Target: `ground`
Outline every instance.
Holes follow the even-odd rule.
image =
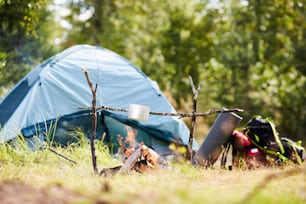
[[[93,203],[98,204],[109,203],[100,200],[96,201],[90,200],[90,199],[58,186],[52,186],[47,189],[34,188],[34,187],[19,182],[13,181],[15,182],[3,182],[0,186],[0,203],[7,204],[18,204],[22,203],[27,204],[40,204],[42,203],[47,204],[51,204],[80,203]]]

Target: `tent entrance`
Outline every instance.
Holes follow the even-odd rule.
[[[51,142],[58,145],[66,146],[73,143],[77,143],[87,138],[90,138],[92,119],[90,112],[87,111],[64,116],[57,120],[56,119],[32,126],[22,130],[23,134],[30,146],[34,147],[38,140],[40,142]],[[97,120],[96,139],[99,140],[108,145],[111,153],[115,154],[119,151],[121,147],[127,148],[132,147],[136,147],[140,142],[151,148],[164,155],[172,154],[168,147],[168,143],[160,140],[145,131],[141,128],[125,124],[112,117],[106,115],[102,112],[97,113]]]

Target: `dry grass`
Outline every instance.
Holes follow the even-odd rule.
[[[72,159],[79,164],[75,165],[59,157],[47,150],[32,152],[25,150],[15,152],[3,150],[0,153],[0,186],[11,182],[14,184],[18,183],[23,185],[29,189],[33,188],[33,196],[35,191],[40,190],[44,192],[38,195],[44,195],[56,187],[57,191],[53,194],[47,194],[46,200],[53,198],[62,201],[62,203],[80,203],[80,197],[83,203],[306,203],[306,163],[302,166],[288,166],[283,169],[277,168],[262,168],[254,170],[243,170],[235,169],[232,171],[217,169],[202,169],[193,167],[186,163],[172,163],[170,169],[141,174],[133,172],[127,175],[117,175],[111,178],[98,177],[94,175],[91,160],[89,146],[85,146],[67,149],[56,148],[56,150]],[[111,167],[116,165],[120,162],[111,158],[102,147],[97,147],[98,166],[100,170],[103,167]],[[16,202],[18,199],[18,191],[15,195]],[[60,194],[59,191],[64,193]]]

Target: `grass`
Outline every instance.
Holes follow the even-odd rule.
[[[230,171],[217,168],[213,169],[205,169],[192,167],[188,162],[175,163],[171,163],[170,168],[153,172],[148,172],[141,174],[133,172],[126,175],[117,175],[111,178],[100,177],[94,174],[91,159],[90,146],[84,143],[79,146],[64,148],[57,147],[55,150],[60,153],[77,162],[76,165],[60,157],[45,148],[34,152],[21,145],[18,149],[5,145],[0,146],[0,185],[7,182],[20,183],[36,189],[43,189],[48,192],[46,195],[50,196],[51,189],[55,187],[59,189],[58,191],[65,192],[63,197],[69,197],[69,193],[81,197],[81,200],[65,199],[65,203],[196,203],[293,203],[306,203],[306,164],[299,166],[287,166],[283,168],[264,168],[253,170],[243,170],[235,169]],[[104,167],[112,167],[121,163],[113,158],[108,154],[108,150],[102,144],[97,144],[96,149],[99,171]],[[18,201],[18,192],[16,192],[16,201]]]

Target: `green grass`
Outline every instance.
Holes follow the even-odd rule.
[[[110,178],[100,177],[94,174],[91,158],[90,146],[84,143],[76,147],[61,148],[59,147],[55,148],[56,151],[77,162],[76,165],[60,157],[46,149],[33,152],[22,145],[17,148],[13,148],[8,145],[2,145],[0,148],[0,183],[11,182],[16,182],[25,184],[40,189],[50,189],[55,186],[63,190],[68,190],[84,198],[82,202],[78,202],[71,200],[68,201],[74,203],[95,203],[100,200],[109,203],[222,203],[306,203],[306,166],[305,161],[302,166],[288,166],[282,169],[278,168],[263,168],[255,170],[243,170],[235,169],[231,171],[218,169],[205,169],[192,167],[188,162],[175,163],[171,163],[169,169],[160,170],[153,172],[148,172],[141,174],[133,172],[126,175],[117,175]],[[109,151],[103,145],[97,144],[96,149],[98,168],[100,170],[105,167],[112,167],[121,163],[113,158],[107,153]],[[16,192],[16,200],[18,195]]]

